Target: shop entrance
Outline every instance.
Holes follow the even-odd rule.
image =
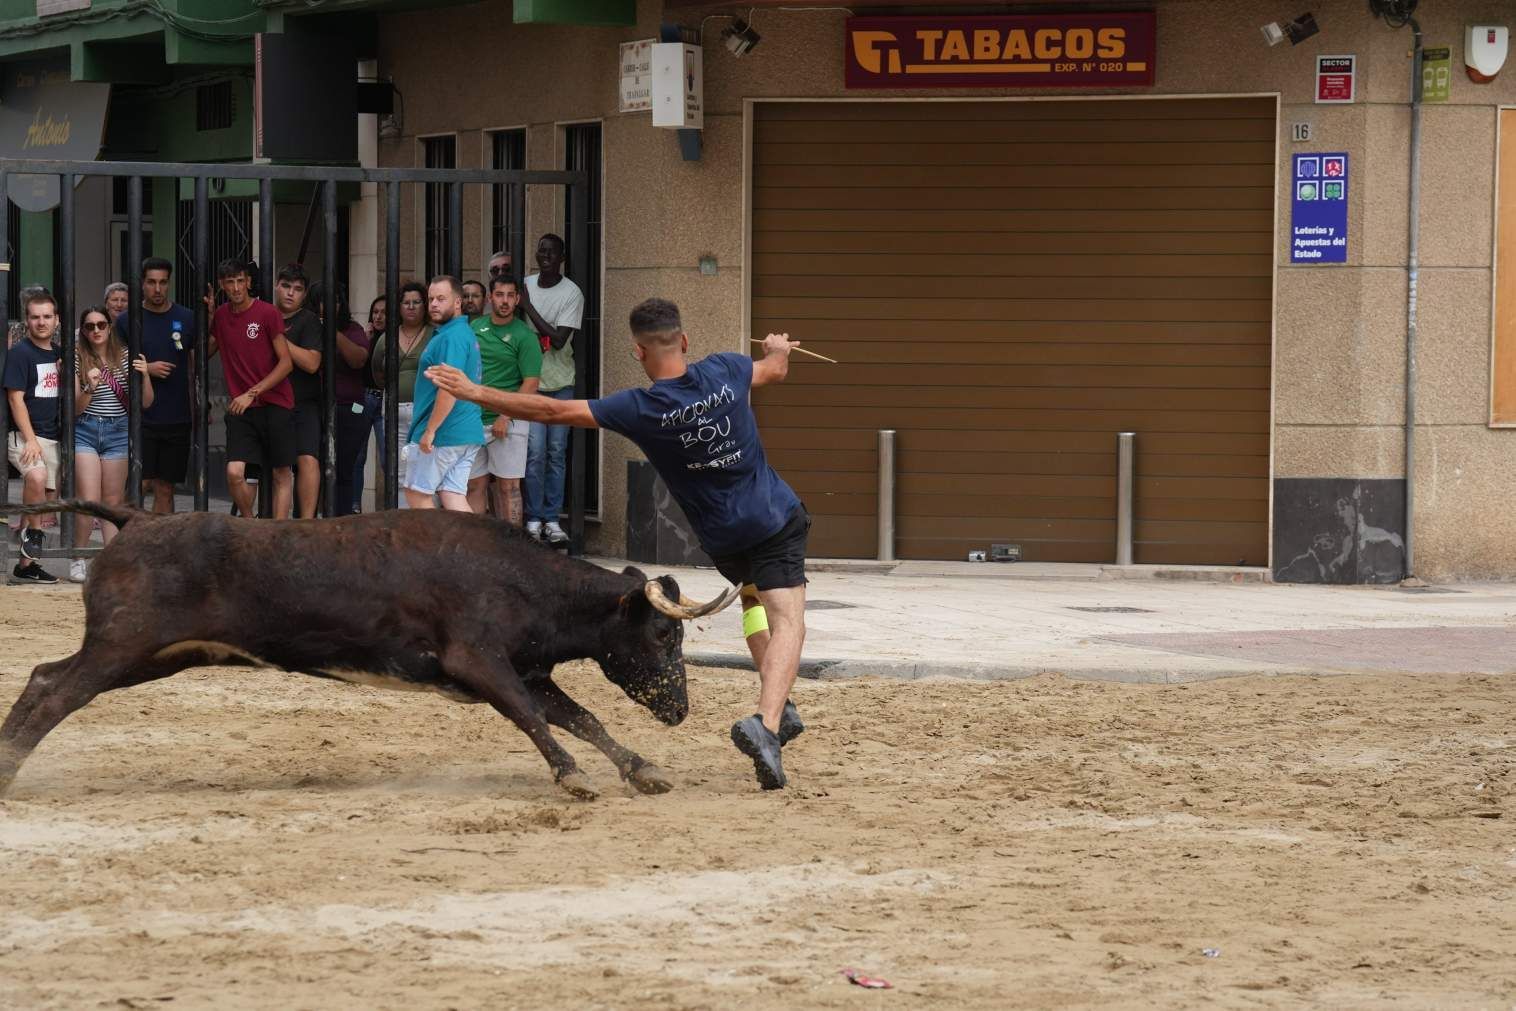
[[[813,513],[812,554],[835,557],[875,557],[879,429],[896,429],[896,552],[901,558],[956,559],[995,543],[1016,543],[1027,561],[1111,562],[1115,559],[1117,432],[1137,432],[1134,548],[1137,563],[1267,565],[1276,101],[1270,98],[1152,100],[756,103],[752,108],[751,333],[786,331],[844,364],[796,363],[786,383],[754,393],[769,456]]]

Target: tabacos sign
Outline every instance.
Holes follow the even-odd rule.
[[[1131,13],[957,17],[856,17],[847,19],[845,31],[845,84],[849,89],[911,88],[1119,86],[1151,86],[1154,82],[1156,18],[1152,11]]]

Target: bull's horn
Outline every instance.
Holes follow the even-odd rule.
[[[668,598],[659,582],[655,580],[645,582],[644,593],[654,608],[667,616],[680,620],[691,620],[721,611],[732,603],[740,594],[740,586],[732,586],[715,599],[705,604],[690,601],[681,594],[681,603],[675,603]]]

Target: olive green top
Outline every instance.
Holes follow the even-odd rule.
[[[434,327],[428,323],[423,326],[422,333],[407,352],[403,345],[399,364],[398,387],[399,403],[413,402],[420,358],[434,332]],[[371,369],[377,387],[382,389],[384,385],[378,381],[383,372],[386,350],[386,335],[382,334],[374,342],[371,357]]]

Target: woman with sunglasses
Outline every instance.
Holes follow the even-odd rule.
[[[386,432],[385,436],[403,445],[409,434],[414,407],[414,389],[421,356],[432,336],[434,329],[428,320],[426,287],[418,282],[405,283],[399,293],[399,317],[396,334],[400,359],[398,373],[398,419],[397,432]],[[371,370],[377,386],[382,389],[385,385],[386,335],[376,337],[371,354]],[[402,454],[398,468],[399,482],[403,489],[406,476],[406,465]],[[382,442],[380,448],[381,467],[385,455]],[[399,505],[405,509],[403,494]]]
[[[128,380],[129,366],[145,377],[148,373],[146,357],[140,354],[134,363],[129,363],[128,352],[113,326],[109,308],[94,305],[82,312],[79,323],[80,337],[75,360],[75,405],[78,416],[74,425],[75,491],[78,498],[116,505],[123,502],[128,471]],[[78,515],[75,525],[75,547],[88,545],[94,520]],[[82,583],[87,577],[87,565],[83,559],[74,559],[70,566],[70,581]],[[154,393],[152,382],[141,383],[141,402],[144,409],[152,405]],[[102,522],[102,540],[108,544],[118,531],[114,525]]]

